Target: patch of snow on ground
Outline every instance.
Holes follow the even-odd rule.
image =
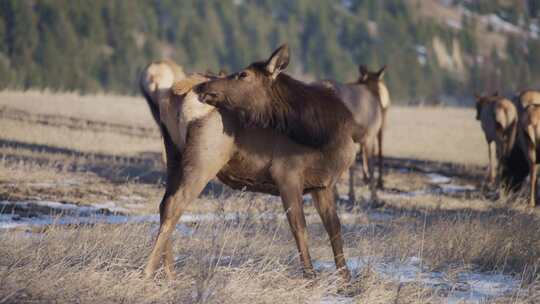
[[[19,208],[27,209],[31,209],[33,207],[46,207],[54,210],[63,211],[77,211],[81,213],[87,212],[91,210],[95,210],[97,209],[90,206],[81,206],[73,204],[67,203],[63,203],[51,201],[47,201],[22,201],[16,202],[4,201],[0,201],[0,211],[4,207],[15,205]]]
[[[91,205],[79,205],[49,201],[22,201],[18,202],[0,201],[0,229],[25,228],[52,225],[68,225],[101,223],[112,224],[135,223],[149,222],[159,223],[159,215],[133,215],[118,213],[128,210],[117,206],[115,202],[107,202]],[[286,220],[286,213],[269,212],[254,214],[248,213],[228,212],[226,213],[184,213],[180,219],[179,223],[183,224],[187,223],[212,222],[220,220],[231,221],[238,221],[250,219],[257,220]],[[392,214],[377,212],[367,213],[340,213],[339,216],[343,222],[353,221],[359,218],[366,217],[373,221],[388,221],[394,218]],[[305,219],[309,222],[320,222],[320,216],[316,214],[308,214]],[[28,214],[27,210],[32,212]]]
[[[451,183],[451,178],[440,174],[434,173],[430,173],[426,175],[429,179],[431,184],[433,185],[431,189],[424,189],[412,191],[394,192],[385,192],[381,193],[381,197],[384,198],[398,199],[401,198],[412,198],[422,196],[444,194],[453,194],[472,191],[476,190],[476,187],[472,185],[460,185]]]
[[[520,285],[519,280],[509,275],[472,272],[463,272],[458,275],[455,282],[449,281],[444,273],[427,271],[422,267],[420,258],[414,257],[409,258],[404,261],[384,261],[380,258],[374,257],[353,257],[347,259],[347,264],[353,275],[358,275],[362,269],[369,267],[383,278],[401,283],[419,282],[429,287],[446,290],[448,293],[447,303],[480,303],[492,298],[501,296],[518,289]],[[314,261],[313,265],[315,269],[320,270],[335,271],[335,264],[331,261]],[[330,297],[323,303],[342,303],[341,300],[333,302]]]
[[[451,184],[448,184],[444,185],[439,185],[439,186],[444,193],[457,193],[461,192],[474,191],[476,188],[474,186],[470,185],[459,185]]]
[[[349,199],[349,195],[341,194],[339,194],[339,199],[344,201],[348,201]]]
[[[105,202],[96,204],[92,204],[93,207],[100,209],[105,209],[110,211],[114,213],[127,213],[128,211],[127,209],[120,207],[117,206],[115,202],[111,201],[107,201]]]
[[[435,184],[446,184],[451,182],[451,178],[448,177],[437,173],[428,173],[426,176],[430,179],[430,183]]]
[[[98,214],[90,216],[61,216],[43,215],[35,217],[21,217],[17,215],[5,214],[0,214],[0,229],[30,228],[35,227],[42,227],[52,225],[74,225],[97,224],[115,224],[138,223],[159,223],[159,215],[138,215],[134,216],[118,215],[102,215]],[[185,236],[191,236],[195,230],[187,226],[183,223],[179,223],[177,226],[177,230]]]

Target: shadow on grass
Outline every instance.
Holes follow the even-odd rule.
[[[66,169],[72,172],[91,172],[113,183],[120,183],[128,181],[150,184],[163,184],[166,179],[160,153],[150,152],[141,153],[136,156],[122,156],[100,153],[83,152],[72,149],[5,139],[0,139],[0,149],[7,149],[0,154],[8,162],[26,162],[43,166],[47,166]],[[226,188],[217,181],[213,181],[203,190],[203,195],[217,196],[227,192]],[[31,152],[32,153],[20,153],[12,152],[12,150]]]

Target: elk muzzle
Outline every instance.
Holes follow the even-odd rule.
[[[210,90],[210,87],[207,82],[198,85],[194,87],[193,91],[196,93],[200,102],[214,106],[217,106],[219,102],[223,100],[223,95],[217,92]]]

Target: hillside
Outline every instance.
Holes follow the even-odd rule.
[[[328,1],[248,0],[215,1],[175,0],[150,1],[132,0],[79,2],[64,0],[1,0],[0,8],[0,88],[44,88],[85,92],[137,93],[137,73],[151,60],[164,57],[172,58],[190,71],[218,70],[224,68],[232,72],[254,60],[266,57],[275,46],[285,41],[290,44],[293,55],[290,73],[305,79],[333,78],[343,81],[355,79],[358,63],[368,63],[373,69],[385,64],[389,66],[387,81],[396,103],[466,103],[472,92],[497,90],[510,93],[523,87],[540,87],[540,59],[533,55],[540,53],[538,14],[540,10],[535,1],[515,0],[479,1],[453,0],[344,0],[339,4]]]

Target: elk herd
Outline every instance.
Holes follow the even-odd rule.
[[[530,179],[529,204],[532,208],[536,206],[537,155],[540,148],[537,144],[540,138],[540,92],[531,90],[525,90],[510,99],[500,95],[496,92],[490,96],[483,96],[475,95],[476,101],[476,119],[480,121],[481,126],[488,144],[489,164],[486,184],[497,187],[505,187],[510,185],[501,182],[504,177],[519,172],[529,171]],[[525,174],[521,175],[520,183],[524,179]],[[517,160],[525,158],[526,162]]]
[[[340,222],[336,208],[335,186],[344,172],[349,169],[349,200],[354,203],[354,166],[358,152],[362,162],[363,174],[368,183],[373,204],[377,202],[377,188],[383,187],[383,136],[387,112],[390,105],[390,96],[383,79],[386,66],[374,72],[361,64],[358,78],[350,83],[341,83],[331,80],[306,83],[285,74],[290,58],[289,49],[286,44],[276,49],[266,60],[258,61],[233,74],[186,74],[173,61],[155,61],[144,69],[140,79],[140,89],[160,130],[163,140],[163,157],[166,164],[166,188],[160,206],[160,228],[144,272],[147,277],[152,277],[162,261],[167,277],[175,277],[171,235],[184,210],[198,196],[209,181],[215,178],[232,188],[280,196],[296,244],[306,277],[314,277],[314,271],[308,247],[306,224],[303,208],[303,194],[309,194],[328,234],[337,268],[345,282],[351,278],[344,257]],[[490,183],[499,184],[504,165],[512,169],[512,163],[504,159],[518,146],[529,161],[531,172],[531,205],[534,205],[536,170],[536,143],[540,138],[540,101],[540,92],[526,91],[514,102],[496,94],[492,96],[477,96],[477,115],[488,142],[490,163],[488,178]],[[376,179],[374,159],[377,155],[378,176]]]

